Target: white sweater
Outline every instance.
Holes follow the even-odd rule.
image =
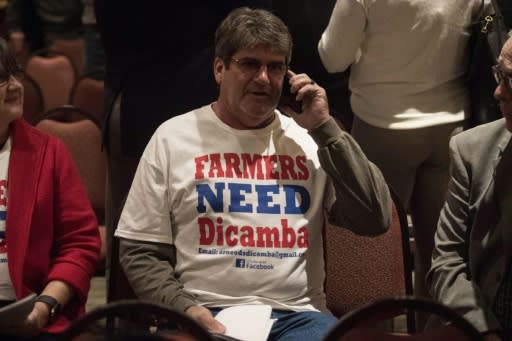
[[[377,127],[393,129],[412,129],[459,121],[463,120],[468,108],[468,98],[464,83],[464,77],[467,67],[467,45],[469,37],[469,25],[476,17],[481,4],[479,0],[338,0],[333,11],[330,21],[318,44],[319,54],[328,72],[341,72],[352,64],[349,86],[352,92],[351,103],[354,113],[362,120]]]

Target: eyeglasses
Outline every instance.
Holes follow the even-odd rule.
[[[512,89],[512,76],[510,76],[505,73],[500,69],[499,65],[493,65],[492,68],[493,75],[497,83],[500,84],[502,80],[504,81],[505,85],[508,89]]]
[[[231,58],[231,60],[235,62],[243,73],[248,74],[254,76],[260,71],[262,66],[264,65],[266,66],[267,74],[271,77],[281,77],[285,75],[288,69],[287,65],[283,62],[273,62],[266,64],[264,64],[260,61],[256,59],[250,58],[245,58],[241,59]]]
[[[8,84],[9,81],[11,77],[11,75],[18,80],[22,80],[24,77],[24,72],[21,70],[16,70],[13,72],[0,72],[0,86],[4,86],[4,85]]]

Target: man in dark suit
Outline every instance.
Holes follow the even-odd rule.
[[[107,277],[110,272],[109,288],[107,294],[109,301],[131,295],[117,263],[117,247],[111,238],[141,154],[150,137],[159,124],[172,117],[213,101],[217,96],[217,87],[213,77],[212,69],[214,32],[219,23],[233,8],[242,6],[265,7],[270,8],[271,0],[190,0],[177,2],[169,1],[153,1],[132,6],[121,0],[95,0],[95,11],[106,55],[106,94],[104,114],[104,140],[107,146],[108,160],[107,206],[106,215],[107,237],[111,262],[107,266]]]
[[[450,143],[451,157],[451,177],[446,202],[439,219],[432,261],[432,267],[427,278],[431,293],[437,299],[454,308],[486,335],[486,340],[509,340],[512,335],[512,274],[511,270],[512,252],[512,144],[511,136],[512,127],[512,38],[505,43],[497,63],[493,69],[498,85],[494,94],[499,103],[504,118],[472,129],[453,137]]]

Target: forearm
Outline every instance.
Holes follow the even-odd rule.
[[[47,283],[59,282],[67,284],[72,288],[75,298],[80,305],[85,305],[90,287],[90,280],[96,270],[99,260],[101,244],[96,216],[90,205],[86,192],[72,158],[64,144],[60,141],[54,141],[49,144],[48,155],[54,155],[54,164],[59,166],[54,170],[53,176],[54,200],[53,204],[54,228],[52,236],[52,242],[55,247],[51,256],[52,264],[47,274]]]
[[[385,232],[390,225],[391,217],[391,199],[388,187],[380,170],[366,158],[361,149],[350,135],[340,129],[333,118],[310,132],[319,147],[318,152],[320,163],[333,182],[336,194],[336,201],[332,207],[329,218],[331,223],[347,228],[360,235],[376,235]]]
[[[453,204],[455,200],[449,190],[446,207],[441,211],[440,219],[435,238],[435,246],[433,252],[432,265],[426,279],[431,295],[437,300],[457,311],[475,326],[481,332],[500,329],[500,325],[491,308],[484,294],[490,288],[480,288],[469,275],[470,271],[466,253],[465,228],[458,226],[453,222],[465,220],[453,216],[451,212],[458,212],[462,210]]]
[[[120,262],[131,286],[137,296],[142,299],[146,299],[157,302],[168,304],[181,311],[185,311],[189,307],[196,304],[194,297],[183,290],[183,286],[175,276],[174,270],[174,266],[176,262],[175,250],[173,246],[159,243],[136,241],[123,238],[120,238]]]
[[[51,312],[48,304],[40,301],[36,301],[31,313],[30,313],[22,326],[18,326],[18,329],[22,329],[14,335],[27,336],[32,336],[36,335],[47,325],[51,318]],[[55,299],[64,310],[68,303],[75,295],[75,291],[71,285],[59,280],[53,280],[48,282],[43,290],[40,294],[41,295],[49,296]]]
[[[450,307],[459,313],[470,322],[481,332],[495,331],[501,329],[500,325],[484,296],[480,289],[468,278],[464,265],[460,265],[455,258],[446,261],[442,264],[436,259],[433,260],[433,266],[427,279],[427,284],[430,288],[431,293],[434,299]]]
[[[355,59],[358,50],[364,37],[364,33],[366,26],[366,16],[365,11],[361,4],[354,0],[349,1],[337,1],[331,15],[329,23],[321,37],[318,46],[318,51],[323,64],[328,72],[338,72],[346,70]]]
[[[62,307],[65,307],[68,302],[72,299],[75,294],[74,289],[70,285],[65,282],[58,280],[54,280],[49,282],[48,283],[40,294],[43,295],[47,295],[52,297],[56,299],[60,303]]]

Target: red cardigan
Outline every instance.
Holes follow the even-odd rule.
[[[94,273],[99,260],[100,241],[97,221],[71,157],[63,142],[28,125],[25,121],[19,119],[11,123],[12,147],[8,171],[8,200],[6,230],[6,236],[8,244],[8,265],[17,300],[33,292],[40,293],[50,280],[62,280],[74,288],[76,294],[64,308],[60,317],[51,325],[46,328],[46,332],[55,333],[64,330],[74,318],[83,313],[90,285],[90,280]]]

